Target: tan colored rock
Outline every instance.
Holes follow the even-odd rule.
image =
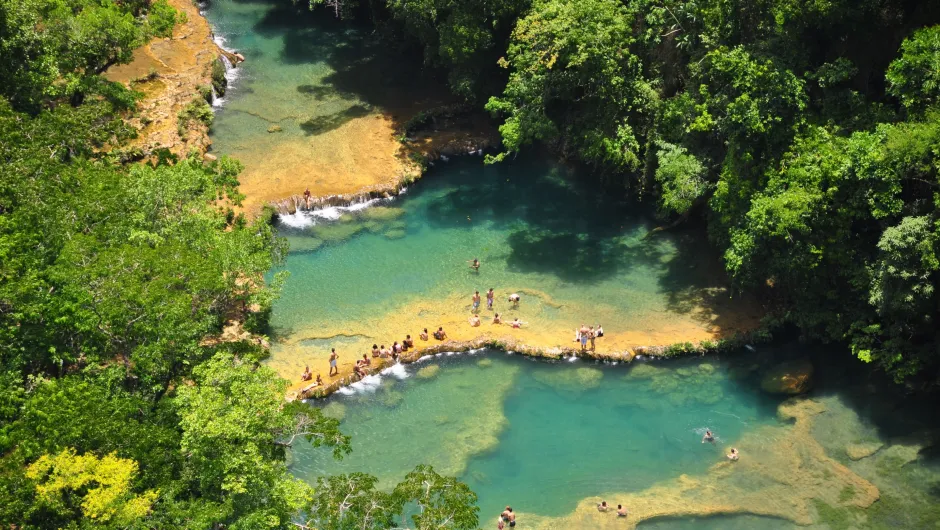
[[[846,452],[851,460],[856,461],[870,456],[876,453],[884,445],[880,442],[869,442],[871,443],[851,444],[846,447]]]

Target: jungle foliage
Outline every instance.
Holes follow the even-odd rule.
[[[0,0],[0,231],[0,527],[23,529],[292,529],[302,520],[308,528],[385,528],[412,516],[417,528],[476,528],[476,497],[465,486],[422,465],[391,493],[374,490],[368,476],[334,477],[316,488],[291,476],[285,462],[287,448],[304,442],[323,447],[339,458],[350,452],[350,440],[317,407],[284,402],[288,383],[260,363],[268,353],[260,340],[221,341],[223,326],[241,315],[249,332],[262,333],[281,278],[266,283],[265,275],[287,250],[267,217],[249,221],[231,209],[241,201],[237,188],[240,165],[227,157],[207,164],[197,155],[184,159],[159,151],[145,163],[124,165],[132,132],[120,118],[135,106],[136,94],[99,76],[109,65],[129,61],[134,48],[151,37],[170,33],[179,16],[164,0]],[[382,503],[381,519],[371,516],[375,503]]]
[[[804,2],[793,0],[468,0],[374,0],[355,3],[375,21],[423,48],[427,64],[447,69],[453,91],[485,106],[499,121],[504,151],[488,157],[494,163],[536,141],[548,145],[564,157],[586,163],[614,187],[658,201],[663,216],[703,218],[737,288],[761,294],[777,321],[796,324],[806,337],[849,344],[856,357],[888,371],[896,380],[919,386],[940,381],[940,296],[937,292],[940,227],[940,9],[938,2],[890,0]]]

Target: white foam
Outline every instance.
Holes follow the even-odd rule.
[[[291,214],[283,214],[278,216],[278,222],[290,227],[300,229],[315,225],[315,221],[313,218],[306,215],[301,211],[299,210]]]
[[[381,375],[388,375],[400,380],[404,380],[410,376],[405,366],[401,363],[397,363],[381,371]]]
[[[567,359],[568,362],[574,362],[578,361],[578,357],[577,357],[573,355],[568,358]]]

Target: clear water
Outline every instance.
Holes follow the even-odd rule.
[[[533,156],[498,166],[484,166],[477,156],[438,165],[401,197],[357,211],[330,210],[315,218],[299,214],[281,219],[281,233],[289,238],[292,250],[284,268],[291,273],[272,316],[278,340],[271,363],[290,378],[308,364],[322,370],[328,345],[337,347],[348,363],[375,344],[387,344],[443,325],[451,338],[504,337],[547,348],[572,346],[576,326],[603,324],[606,336],[597,342],[598,351],[623,351],[630,347],[708,338],[755,318],[730,299],[711,255],[698,233],[676,233],[643,239],[654,223],[645,211],[608,193],[569,170]],[[484,294],[493,287],[496,301],[493,311],[481,306],[482,326],[475,328],[468,324],[474,290]],[[521,331],[491,324],[494,313],[501,313],[505,323],[517,318],[526,323]],[[520,306],[514,309],[505,298],[515,291],[524,297]],[[478,273],[470,269],[467,261],[477,258],[483,263]]]
[[[342,461],[335,461],[322,451],[300,448],[294,453],[292,471],[309,481],[320,475],[361,471],[377,475],[384,486],[391,486],[418,463],[429,463],[442,472],[459,475],[479,496],[480,512],[496,514],[508,503],[518,511],[556,517],[569,513],[583,498],[613,492],[641,491],[670,476],[705,474],[746,430],[775,423],[777,401],[729,378],[727,367],[717,362],[684,362],[632,372],[626,366],[535,362],[491,351],[487,355],[444,356],[410,366],[403,380],[387,374],[380,386],[333,398],[327,406],[328,414],[343,410],[343,430],[353,438],[353,453]],[[700,443],[706,427],[717,434],[716,444]],[[439,372],[424,379],[421,373],[440,366]]]

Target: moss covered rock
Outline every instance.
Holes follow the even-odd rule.
[[[767,371],[764,375],[761,382],[761,388],[768,393],[794,395],[805,393],[812,388],[813,378],[813,364],[807,360],[798,360],[778,364]]]

